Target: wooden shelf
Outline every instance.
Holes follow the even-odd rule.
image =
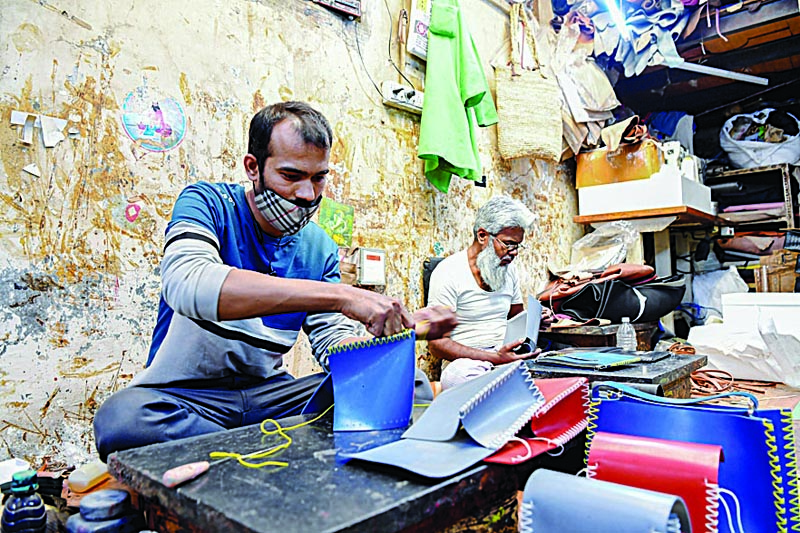
[[[713,215],[708,214],[688,206],[678,206],[666,208],[651,209],[593,215],[578,215],[573,218],[574,222],[584,224],[588,224],[604,222],[608,222],[616,220],[628,220],[643,219],[670,216],[676,216],[677,220],[670,226],[683,225],[725,225],[724,221]]]

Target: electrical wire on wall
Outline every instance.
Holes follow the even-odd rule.
[[[390,22],[388,45],[388,58],[391,64],[401,77],[416,91],[416,86],[408,79],[397,65],[392,58],[392,45],[393,35],[392,30],[393,26],[392,21],[392,15],[387,0],[384,0],[384,2]],[[403,9],[400,16],[406,16],[406,27],[408,20],[407,21],[408,14]],[[400,62],[404,61],[404,59],[401,55]],[[398,38],[404,38],[401,34]]]
[[[357,52],[362,65],[367,76],[369,80],[379,95],[383,98],[383,95],[380,89],[370,74],[368,69],[365,63],[363,55],[361,51],[359,40],[358,29],[358,25],[356,22],[355,27],[355,39]]]
[[[389,28],[388,47],[387,52],[389,61],[392,66],[403,79],[415,90],[417,89],[412,81],[405,75],[392,58],[392,43],[394,35],[393,28],[393,21],[391,12],[387,0],[383,0],[389,16],[390,27]],[[362,66],[370,82],[382,99],[386,99],[380,88],[371,75],[367,66],[360,46],[360,42],[358,26],[359,22],[353,22],[354,28],[354,36],[357,53]],[[346,39],[343,38],[345,45],[349,47]],[[347,23],[342,23],[346,25]]]

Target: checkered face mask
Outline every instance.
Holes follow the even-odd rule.
[[[285,235],[292,235],[298,232],[307,224],[318,209],[321,203],[322,195],[310,203],[301,200],[291,201],[284,198],[266,187],[260,193],[255,193],[255,204],[270,225]]]

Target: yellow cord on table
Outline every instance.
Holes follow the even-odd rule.
[[[317,421],[330,411],[334,407],[331,405],[323,412],[314,418],[305,422],[290,427],[284,428],[274,419],[265,419],[260,425],[260,431],[266,435],[273,435],[278,434],[284,438],[285,442],[265,451],[248,454],[243,454],[232,452],[215,451],[210,453],[210,457],[214,459],[230,458],[234,458],[243,466],[250,468],[261,468],[267,466],[272,466],[283,467],[288,466],[288,462],[270,460],[258,463],[249,462],[248,459],[261,459],[272,455],[291,446],[293,440],[286,432],[308,425]],[[264,427],[268,423],[272,423],[276,429],[269,430]]]

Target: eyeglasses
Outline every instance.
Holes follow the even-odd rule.
[[[496,234],[488,234],[504,247],[506,251],[510,253],[513,252],[518,252],[527,248],[521,243],[509,243],[502,240],[498,239]]]

